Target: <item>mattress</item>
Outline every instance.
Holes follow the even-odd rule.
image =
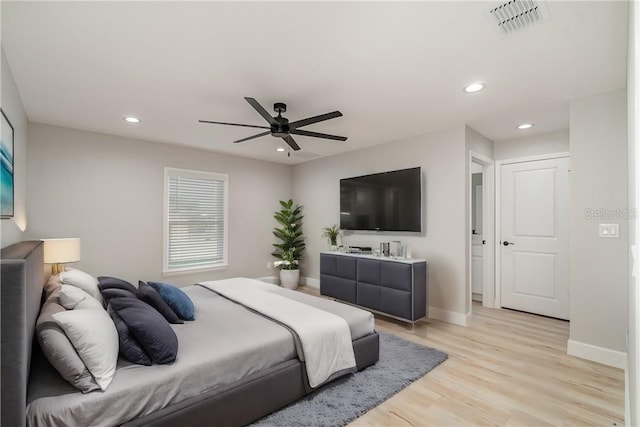
[[[179,341],[179,350],[176,362],[170,365],[139,366],[120,359],[114,380],[106,391],[83,394],[64,381],[49,365],[43,357],[35,357],[32,364],[27,401],[27,426],[104,426],[117,425],[153,412],[197,395],[228,385],[254,373],[297,357],[294,340],[288,329],[234,303],[201,286],[189,286],[181,289],[194,301],[197,321],[173,326]],[[297,292],[274,287],[274,291],[341,316],[346,320],[355,339],[373,332],[373,315],[363,310]]]

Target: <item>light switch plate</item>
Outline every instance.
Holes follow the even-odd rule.
[[[604,238],[619,238],[619,224],[599,224],[599,237]]]

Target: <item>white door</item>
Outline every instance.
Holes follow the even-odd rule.
[[[501,165],[501,210],[500,239],[501,265],[501,306],[563,319],[569,319],[569,246],[568,233],[569,173],[569,157]]]

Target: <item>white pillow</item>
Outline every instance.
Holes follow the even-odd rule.
[[[101,293],[98,287],[98,280],[94,277],[82,271],[75,269],[65,268],[65,271],[59,274],[60,281],[64,284],[72,285],[81,289],[97,300],[102,304],[103,301]]]
[[[100,310],[85,308],[52,314],[56,322],[63,330],[98,385],[102,390],[106,390],[115,375],[119,349],[119,344],[117,331],[113,322],[105,310]]]
[[[62,284],[59,295],[60,304],[66,309],[80,309],[84,308],[93,309],[103,309],[103,305],[90,295],[81,289],[70,285]]]

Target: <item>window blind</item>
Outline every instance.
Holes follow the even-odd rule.
[[[210,267],[226,263],[226,205],[226,175],[200,173],[201,177],[192,171],[182,173],[178,170],[169,170],[167,178],[167,248],[166,271]]]

